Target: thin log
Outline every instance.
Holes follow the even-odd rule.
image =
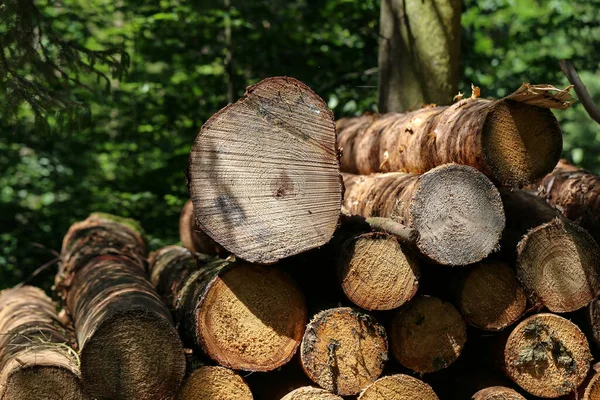
[[[219,111],[204,124],[192,147],[190,158],[188,186],[199,228],[237,257],[251,262],[268,264],[322,245],[329,241],[337,225],[342,195],[342,185],[340,181],[334,117],[324,101],[307,86],[292,78],[277,77],[267,79],[248,88],[243,98]]]
[[[427,384],[420,380],[404,374],[397,374],[381,378],[366,388],[359,396],[357,400],[404,400],[408,399],[431,400],[438,400],[437,396],[431,387]]]
[[[376,174],[368,176],[343,174],[346,191],[344,197],[344,206],[349,212],[366,218],[375,217],[389,218],[417,231],[419,235],[415,245],[419,252],[434,262],[446,265],[465,265],[480,261],[497,248],[504,226],[504,213],[499,193],[492,183],[482,174],[473,168],[464,165],[448,164],[436,168],[422,175],[399,173]]]
[[[296,389],[285,396],[280,400],[343,400],[342,397],[338,396],[327,391],[322,389],[311,387],[303,387]]]
[[[499,386],[495,386],[493,387],[486,388],[479,391],[473,395],[472,400],[527,400],[513,389],[505,387]]]
[[[74,341],[72,333],[59,321],[55,305],[42,290],[29,286],[0,291],[0,400],[28,400],[35,399],[58,400],[84,400],[78,356],[71,346]]]
[[[182,385],[176,397],[176,400],[225,400],[253,400],[253,396],[248,386],[241,376],[229,369],[218,366],[210,366],[204,365],[194,370],[186,379]]]
[[[580,78],[575,68],[569,60],[560,60],[559,63],[561,69],[569,81],[574,87],[580,101],[583,105],[585,110],[591,118],[600,124],[600,109],[594,102],[586,87]]]
[[[182,245],[193,253],[195,253],[214,256],[214,255],[225,256],[229,253],[228,252],[200,229],[196,223],[195,218],[192,201],[188,200],[185,204],[180,215],[179,224],[179,228],[180,238]]]

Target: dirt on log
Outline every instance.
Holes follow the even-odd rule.
[[[342,397],[338,396],[327,391],[322,389],[311,387],[301,387],[291,392],[282,398],[281,400],[343,400]]]
[[[81,382],[78,356],[71,346],[74,341],[74,335],[60,322],[56,312],[56,306],[46,294],[40,289],[29,286],[25,286],[0,291],[0,400],[29,400],[34,399],[57,400],[83,400],[84,396]]]
[[[567,395],[577,390],[587,376],[592,358],[589,345],[585,336],[577,326],[568,320],[557,315],[546,313],[540,313],[532,316],[524,320],[512,331],[506,343],[504,353],[504,365],[507,375],[522,388],[533,395],[548,398],[555,398]]]
[[[378,380],[366,388],[359,396],[357,400],[411,400],[415,399],[424,400],[438,400],[437,396],[431,387],[427,384],[411,376],[402,374],[395,374],[397,375],[386,376]]]
[[[171,399],[175,394],[185,374],[185,358],[181,342],[172,322],[169,311],[148,280],[145,268],[145,246],[139,230],[133,221],[103,214],[92,214],[87,220],[73,224],[64,239],[61,255],[62,262],[57,279],[57,288],[63,298],[66,309],[75,326],[81,359],[81,370],[86,389],[93,398],[110,400],[147,398],[160,399]]]
[[[240,258],[255,263],[268,264],[327,243],[333,234],[338,222],[342,195],[342,185],[340,180],[334,116],[324,101],[307,86],[293,78],[277,77],[266,79],[248,88],[243,98],[219,111],[204,124],[191,149],[188,185],[198,226],[226,249]]]
[[[497,183],[507,186],[521,186],[535,182],[550,173],[559,160],[562,149],[562,134],[557,121],[549,108],[566,108],[571,104],[564,99],[571,96],[564,90],[555,95],[551,95],[547,87],[525,85],[508,97],[495,101],[476,98],[462,100],[449,107],[429,107],[403,114],[365,115],[360,117],[340,119],[337,124],[339,145],[342,150],[341,167],[343,172],[366,175],[378,172],[400,172],[423,173],[437,166],[452,162],[474,166]]]
[[[176,400],[253,400],[253,396],[248,386],[241,376],[229,369],[219,366],[210,366],[204,365],[194,370],[185,380],[176,396]]]
[[[302,342],[300,353],[303,368],[309,378],[323,388],[341,396],[355,395],[378,378],[381,374],[388,357],[388,344],[385,329],[370,315],[365,312],[345,307],[324,310],[315,315],[306,328]]]
[[[190,344],[199,347],[211,358],[221,365],[237,370],[267,372],[282,366],[290,360],[299,347],[307,316],[306,303],[303,295],[293,280],[285,273],[276,267],[256,265],[235,261],[233,257],[226,259],[217,258],[197,264],[189,250],[178,246],[168,246],[150,255],[150,270],[152,283],[167,301]]]
[[[498,386],[486,388],[479,391],[473,395],[472,400],[527,400],[514,390],[506,387]]]
[[[505,218],[500,195],[490,180],[471,166],[447,164],[435,168],[421,175],[401,173],[374,174],[366,176],[343,174],[346,189],[344,197],[344,207],[351,214],[368,217],[387,217],[417,231],[418,235],[415,245],[419,252],[435,263],[447,265],[466,265],[480,261],[497,248],[505,223]]]
[[[504,251],[515,251],[517,276],[527,292],[533,305],[545,305],[550,311],[559,313],[575,311],[588,305],[600,290],[600,249],[589,233],[579,226],[565,218],[561,214],[542,199],[525,190],[500,189],[507,219],[507,225],[503,240]]]
[[[181,212],[179,222],[179,228],[180,238],[182,245],[193,253],[196,253],[213,256],[215,255],[226,256],[228,252],[200,229],[196,223],[195,218],[192,201],[188,200],[185,204]]]

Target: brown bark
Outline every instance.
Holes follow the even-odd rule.
[[[294,390],[285,396],[280,400],[343,400],[342,398],[325,390],[317,388],[311,387],[304,387]]]
[[[375,174],[367,176],[343,174],[346,189],[344,197],[344,206],[349,213],[369,217],[387,217],[417,231],[419,235],[415,243],[416,248],[425,256],[434,262],[446,265],[465,265],[480,261],[497,248],[504,226],[504,212],[498,191],[486,177],[475,169],[464,165],[448,164],[433,169],[422,175],[399,173]]]
[[[524,86],[512,95],[499,100],[469,99],[460,101],[450,107],[431,107],[404,114],[367,115],[338,121],[339,145],[342,149],[341,167],[343,172],[366,175],[377,172],[400,172],[423,173],[437,166],[453,162],[472,166],[480,170],[497,183],[508,186],[522,186],[536,181],[551,171],[559,160],[562,149],[561,130],[549,107],[565,108],[569,106],[562,98],[556,99],[537,87]]]
[[[270,371],[283,365],[291,359],[299,346],[306,319],[306,305],[303,295],[288,275],[276,268],[249,264],[228,259],[216,259],[202,262],[197,266],[189,250],[177,246],[170,246],[153,253],[150,260],[150,269],[153,283],[167,300],[182,328],[192,344],[199,347],[211,358],[221,365],[237,370],[256,371]]]
[[[545,305],[552,312],[570,312],[586,307],[600,290],[600,275],[598,268],[600,261],[600,250],[591,236],[583,229],[560,215],[558,211],[533,194],[522,190],[502,190],[501,193],[507,218],[507,226],[503,243],[505,250],[515,250],[517,276],[528,294],[533,305]]]
[[[479,391],[473,395],[472,400],[527,400],[517,392],[512,389],[506,387],[496,386],[483,389]]]
[[[57,286],[64,300],[67,311],[75,326],[78,344],[81,351],[81,370],[86,389],[92,397],[99,399],[136,399],[141,398],[168,399],[173,397],[185,373],[185,359],[181,342],[174,327],[168,310],[148,280],[145,269],[145,249],[141,237],[127,221],[107,215],[92,215],[86,220],[72,225],[64,239],[61,256],[62,264],[57,280]]]
[[[268,79],[248,88],[244,98],[218,112],[204,124],[192,147],[189,166],[189,189],[199,227],[222,246],[240,258],[252,262],[267,264],[322,245],[329,241],[337,225],[342,194],[333,115],[323,100],[305,85],[295,79],[277,77]]]
[[[589,370],[592,357],[586,337],[577,326],[568,320],[553,314],[544,313],[531,316],[520,323],[513,331],[507,340],[504,352],[504,362],[507,375],[516,383],[526,391],[536,396],[551,398],[555,398],[566,395],[577,390],[578,386],[584,381]]]
[[[252,400],[253,396],[248,386],[241,376],[229,369],[218,366],[201,366],[192,372],[185,380],[176,397],[176,400]]]
[[[464,347],[466,340],[466,328],[465,321],[454,306],[437,298],[428,296],[419,296],[400,309],[395,315],[392,321],[390,333],[391,351],[400,364],[416,372],[423,373],[433,372],[446,368],[458,358]]]
[[[197,253],[205,255],[212,255],[226,256],[228,252],[200,229],[196,223],[194,213],[192,200],[188,200],[184,206],[180,215],[179,224],[180,239],[183,247],[185,247],[193,253]]]
[[[407,375],[401,374],[386,376],[376,381],[365,389],[358,398],[358,400],[406,400],[410,399],[429,400],[438,400],[437,396],[431,387],[425,383],[417,379]]]
[[[74,338],[58,319],[55,306],[42,290],[29,286],[24,286],[19,288],[7,289],[0,292],[0,400],[26,400],[35,399],[58,400],[66,399],[75,400],[84,400],[78,356],[71,346]]]
[[[588,317],[592,335],[591,339],[595,342],[596,346],[600,347],[600,298],[598,296],[591,301],[588,307],[587,312]]]
[[[461,280],[458,296],[458,303],[461,313],[469,325],[485,330],[496,331],[501,330],[514,323],[522,317],[527,307],[527,297],[512,268],[504,262],[490,260],[479,263],[471,268]]]
[[[344,396],[357,394],[381,375],[384,365],[388,358],[388,345],[385,329],[369,314],[350,308],[341,307],[325,310],[315,315],[306,328],[302,342],[300,353],[303,368],[309,378],[323,388],[336,394]]]
[[[594,238],[596,242],[600,242],[600,177],[570,164],[565,160],[561,160],[553,171],[536,184],[531,187],[551,205],[557,208],[569,219],[577,223],[588,231]]]

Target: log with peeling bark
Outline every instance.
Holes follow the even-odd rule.
[[[319,388],[309,387],[302,387],[292,391],[280,400],[342,400],[342,398],[325,390]]]
[[[533,395],[548,398],[555,398],[567,395],[577,390],[588,374],[592,357],[587,339],[578,326],[566,319],[556,315],[547,313],[532,315],[520,323],[511,333],[506,343],[504,353],[504,365],[507,375],[522,388]]]
[[[188,200],[185,204],[181,212],[179,222],[179,228],[180,238],[182,245],[193,253],[214,256],[214,255],[225,256],[227,255],[227,251],[201,230],[196,223],[195,218],[192,201]]]
[[[379,379],[364,390],[357,399],[360,400],[404,400],[409,399],[432,400],[438,400],[438,397],[430,386],[422,381],[408,375],[400,374],[388,376]]]
[[[288,275],[276,267],[255,265],[236,261],[232,258],[196,262],[189,250],[179,246],[167,246],[150,255],[150,270],[152,283],[166,300],[177,319],[190,344],[200,347],[207,355],[221,365],[237,370],[256,371],[270,371],[282,366],[290,360],[299,346],[307,316],[305,299],[295,283]]]
[[[81,370],[86,389],[92,398],[113,400],[146,398],[167,399],[174,397],[185,372],[185,358],[181,342],[173,325],[169,311],[148,280],[145,269],[145,246],[139,230],[133,221],[102,214],[92,214],[89,218],[71,226],[64,239],[61,255],[62,263],[57,279],[57,286],[77,333],[77,340],[81,353]]]
[[[499,386],[495,386],[493,387],[486,388],[479,391],[473,395],[472,400],[527,400],[513,389],[505,387]]]
[[[434,372],[446,368],[458,358],[464,347],[466,340],[466,325],[464,319],[452,304],[430,296],[418,296],[397,311],[392,321],[389,333],[391,346],[391,352],[400,364],[416,372],[423,373]]]
[[[188,185],[198,226],[226,249],[240,258],[251,262],[267,264],[325,244],[333,234],[338,222],[342,193],[333,114],[322,99],[304,84],[292,78],[276,77],[267,79],[248,88],[243,98],[219,111],[204,124],[191,149]]]
[[[551,89],[546,86],[523,85],[518,91],[507,97],[499,100],[470,99],[462,100],[449,107],[429,107],[403,114],[368,115],[338,120],[339,145],[342,149],[341,169],[345,172],[365,175],[378,172],[400,172],[423,173],[437,166],[452,162],[474,166],[497,183],[508,186],[521,186],[537,181],[552,170],[560,158],[562,147],[562,134],[556,119],[549,108],[567,108],[570,104],[568,90],[559,91],[554,95],[550,94]]]
[[[184,381],[176,397],[176,400],[225,400],[253,400],[253,396],[247,384],[241,376],[229,369],[219,366],[213,366],[203,365],[193,371]]]
[[[375,174],[366,176],[343,174],[346,191],[344,197],[344,206],[349,213],[366,217],[387,217],[417,231],[418,235],[415,245],[419,252],[434,262],[446,265],[465,265],[480,261],[497,248],[505,222],[501,199],[497,190],[489,179],[472,167],[455,164],[447,164],[435,168],[422,175],[399,173]]]
[[[28,286],[0,291],[0,400],[30,400],[34,399],[57,400],[83,400],[84,396],[81,382],[78,356],[71,346],[74,341],[72,333],[60,322],[56,312],[56,306],[41,289]]]
[[[388,357],[388,344],[385,329],[370,315],[361,311],[345,307],[324,310],[315,315],[306,328],[302,342],[300,352],[303,369],[310,379],[323,388],[333,393],[343,396],[358,394],[364,388],[375,381],[381,374]]]
[[[517,276],[527,291],[532,304],[546,306],[550,311],[559,313],[575,311],[588,305],[600,290],[600,249],[589,233],[574,223],[561,216],[559,212],[550,206],[542,199],[527,191],[502,189],[501,193],[507,218],[507,225],[504,237],[504,249],[515,251]]]
[[[600,177],[585,170],[573,166],[566,160],[561,160],[554,170],[539,182],[530,187],[537,191],[538,195],[544,198],[551,205],[557,208],[569,219],[574,221],[587,230],[594,238],[596,242],[600,242]]]

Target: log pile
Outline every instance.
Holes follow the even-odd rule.
[[[251,87],[240,101],[221,110],[204,125],[191,150],[188,183],[191,199],[183,208],[179,222],[181,243],[146,252],[142,229],[132,221],[98,213],[73,225],[65,235],[55,289],[64,310],[60,319],[40,290],[26,287],[0,291],[0,399],[21,399],[29,389],[34,397],[55,399],[44,390],[98,399],[369,400],[443,399],[514,400],[544,398],[599,399],[600,375],[592,364],[600,357],[600,251],[596,239],[596,176],[561,164],[554,170],[562,145],[560,129],[549,108],[563,108],[567,102],[564,91],[552,96],[549,86],[525,86],[509,97],[494,101],[472,98],[449,107],[427,108],[410,113],[342,119],[336,123],[322,100],[303,84],[291,78],[271,78]]]

